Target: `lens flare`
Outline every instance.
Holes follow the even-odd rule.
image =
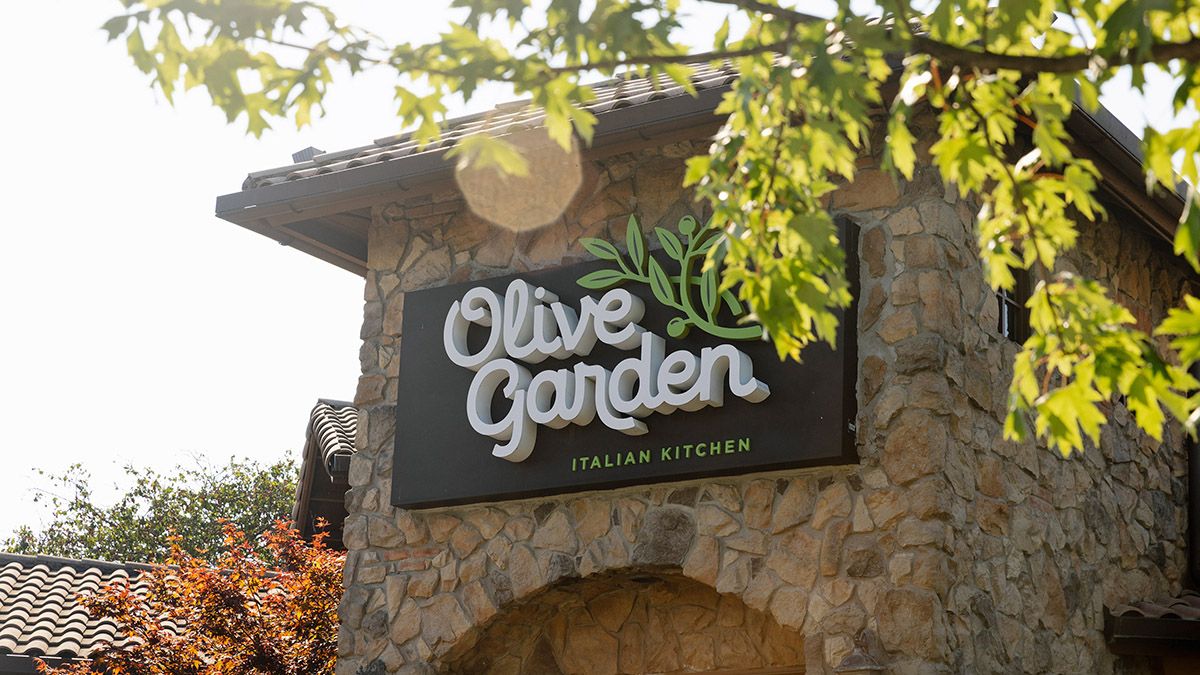
[[[562,216],[581,185],[583,172],[578,144],[573,138],[570,150],[565,150],[540,129],[512,135],[504,139],[514,145],[527,162],[528,172],[525,176],[508,175],[493,167],[459,166],[456,170],[456,179],[460,189],[472,211],[483,219],[514,231],[532,230],[553,222]]]

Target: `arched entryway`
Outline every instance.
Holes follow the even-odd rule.
[[[803,637],[797,632],[780,626],[772,617],[749,607],[737,596],[720,594],[709,586],[676,573],[628,571],[566,580],[506,608],[473,635],[466,636],[443,660],[441,670],[452,673],[502,675],[615,675],[619,673],[803,673]]]

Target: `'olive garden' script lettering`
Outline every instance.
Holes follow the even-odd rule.
[[[560,429],[570,424],[588,425],[598,417],[603,425],[629,435],[644,435],[648,429],[642,419],[653,413],[665,414],[722,406],[726,380],[731,393],[752,403],[762,402],[771,394],[767,385],[754,377],[751,357],[729,343],[702,349],[699,355],[683,350],[666,353],[666,340],[638,325],[646,309],[641,299],[623,288],[609,290],[598,299],[584,296],[577,311],[561,302],[554,293],[521,280],[511,281],[503,296],[484,287],[474,287],[452,304],[445,321],[443,335],[445,352],[454,364],[476,372],[468,391],[466,411],[472,430],[496,440],[492,455],[514,462],[524,461],[534,449],[538,424]],[[571,369],[546,370],[534,375],[520,363],[536,364],[546,360],[589,355],[598,342],[639,354],[621,361],[612,369],[580,362]],[[488,331],[482,347],[472,353],[467,336],[472,324]],[[491,408],[497,390],[513,404],[501,419],[494,419]]]

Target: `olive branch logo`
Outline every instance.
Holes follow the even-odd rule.
[[[598,238],[584,238],[580,240],[585,249],[600,259],[615,262],[618,268],[596,270],[576,280],[579,286],[592,290],[603,290],[628,282],[648,284],[659,303],[683,313],[667,322],[667,333],[674,338],[683,338],[693,326],[715,337],[732,340],[761,339],[764,330],[759,325],[725,326],[719,324],[717,318],[723,303],[735,318],[746,315],[745,307],[729,289],[721,290],[717,264],[703,270],[703,264],[709,252],[720,239],[720,230],[710,222],[701,226],[692,216],[686,216],[679,221],[677,228],[686,241],[686,246],[675,233],[658,226],[655,231],[666,253],[680,265],[679,275],[669,275],[655,257],[649,256],[644,236],[635,216],[630,216],[627,231],[628,260],[624,257],[612,243]],[[695,267],[698,262],[702,271],[697,272]],[[695,303],[698,294],[699,306]]]

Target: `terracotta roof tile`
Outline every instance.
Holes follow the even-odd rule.
[[[1179,596],[1159,601],[1141,601],[1115,606],[1110,611],[1114,616],[1193,620],[1200,620],[1200,593],[1190,590],[1184,590]]]
[[[449,147],[465,136],[482,131],[497,134],[505,134],[540,126],[544,118],[543,110],[530,105],[527,100],[498,105],[490,111],[447,121],[440,142],[418,150],[416,142],[409,133],[377,139],[370,144],[345,150],[317,154],[311,160],[281,167],[250,173],[243,184],[243,190],[273,185],[346,170]],[[641,77],[619,78],[592,84],[596,99],[582,107],[595,114],[645,104],[655,101],[689,95],[684,88],[663,74],[652,79]],[[707,64],[694,64],[691,83],[697,92],[726,86],[736,77],[731,66],[715,68]]]
[[[309,442],[317,445],[318,453],[327,471],[332,473],[332,464],[337,456],[349,456],[355,453],[355,438],[357,429],[358,411],[351,403],[322,399],[315,405],[310,414],[309,432]]]
[[[99,643],[116,637],[115,625],[112,621],[92,619],[75,599],[82,592],[94,592],[105,582],[132,577],[149,566],[139,564],[66,559],[46,556],[28,556],[12,554],[0,554],[0,655],[42,656],[66,659],[87,658]]]

